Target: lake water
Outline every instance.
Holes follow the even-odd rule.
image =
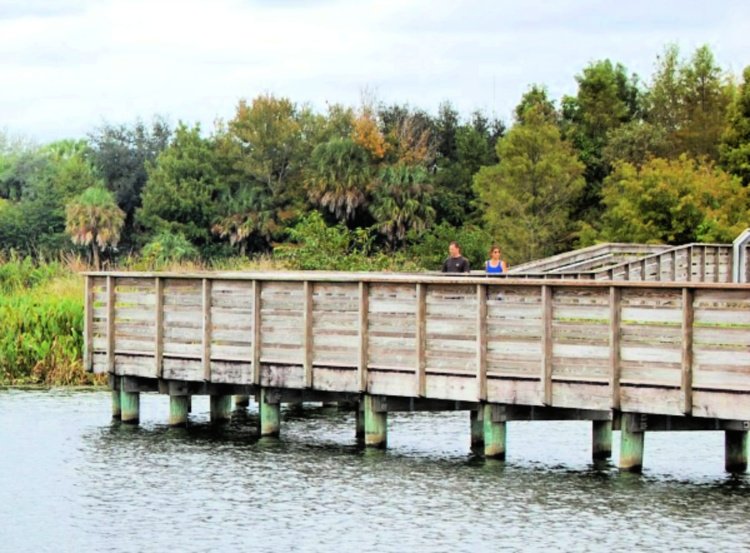
[[[0,390],[0,551],[100,551],[104,552],[283,551],[431,552],[436,551],[741,551],[750,549],[750,477],[732,477],[723,472],[723,436],[720,432],[647,433],[644,475],[619,474],[615,460],[594,464],[590,461],[590,423],[570,422],[508,423],[508,459],[505,463],[485,461],[469,454],[469,413],[410,413],[389,415],[389,451],[364,453],[355,446],[353,414],[312,406],[300,412],[285,411],[280,440],[256,439],[256,406],[219,429],[208,423],[208,399],[195,397],[189,429],[167,428],[168,398],[151,394],[141,395],[141,426],[130,427],[110,422],[110,392]]]

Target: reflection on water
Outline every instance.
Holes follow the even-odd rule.
[[[614,461],[590,462],[590,424],[577,422],[509,423],[507,462],[490,462],[470,455],[468,413],[410,413],[389,415],[389,451],[363,452],[355,446],[353,414],[318,408],[285,412],[281,440],[256,438],[254,406],[225,426],[215,427],[208,423],[208,400],[195,397],[189,429],[166,428],[168,401],[164,396],[143,395],[141,427],[131,427],[109,422],[109,393],[4,391],[0,395],[0,551],[207,551],[251,548],[257,551],[399,551],[596,550],[623,551],[656,550],[744,550],[750,528],[750,478],[727,476],[723,471],[723,436],[717,432],[647,434],[644,476],[619,474]]]

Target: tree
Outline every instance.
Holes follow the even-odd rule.
[[[702,46],[696,50],[690,62],[683,67],[680,76],[684,92],[683,103],[685,121],[683,126],[678,131],[676,135],[682,150],[695,157],[705,156],[713,160],[718,160],[718,146],[726,127],[726,116],[730,100],[729,87],[725,84],[721,68],[717,65],[713,54],[708,46]]]
[[[498,138],[504,131],[504,124],[498,119],[490,120],[480,112],[474,112],[470,119],[456,128],[454,133],[455,151],[454,159],[438,159],[433,180],[433,199],[432,204],[435,209],[437,222],[444,221],[453,226],[460,226],[470,222],[479,223],[479,217],[476,207],[476,198],[472,184],[472,178],[481,167],[496,164],[498,159],[495,148]]]
[[[740,85],[734,102],[731,107],[729,118],[729,124],[720,146],[720,154],[722,166],[729,172],[739,177],[745,186],[750,185],[750,65],[744,69],[743,76],[744,82]]]
[[[400,164],[387,167],[382,170],[370,210],[376,222],[377,229],[386,239],[392,250],[404,244],[408,232],[412,231],[419,232],[425,230],[433,222],[435,211],[429,203],[429,197],[432,189],[429,183],[429,175],[423,167]]]
[[[332,213],[338,221],[344,222],[353,220],[360,209],[366,207],[373,184],[373,164],[369,151],[348,138],[335,138],[323,144],[319,144],[313,151],[306,186],[310,199],[316,204]]]
[[[526,114],[524,123],[517,123],[497,145],[499,164],[481,169],[474,178],[474,186],[483,207],[487,229],[505,246],[504,251],[509,259],[516,263],[553,254],[571,245],[573,222],[570,217],[572,209],[584,186],[582,175],[584,167],[568,144],[562,141],[558,128],[546,120],[543,113],[529,109]]]
[[[680,244],[697,241],[730,242],[746,227],[750,214],[749,191],[741,186],[740,180],[707,163],[697,161],[684,154],[676,160],[652,159],[640,169],[628,163],[619,163],[606,181],[603,192],[604,211],[599,239],[609,241],[642,242]]]
[[[536,112],[541,114],[546,121],[556,124],[559,123],[559,115],[555,107],[554,102],[549,99],[546,87],[533,83],[523,95],[521,100],[514,111],[516,121],[520,123],[525,123],[525,115],[528,110],[534,108]]]
[[[123,236],[126,245],[132,245],[130,238],[134,233],[135,211],[141,206],[142,192],[148,179],[147,164],[154,162],[159,154],[169,145],[172,134],[171,126],[162,118],[157,116],[148,124],[140,120],[127,124],[117,125],[106,123],[89,135],[90,152],[89,156],[108,189],[114,193],[116,202],[127,213]]]
[[[212,141],[201,137],[199,125],[191,128],[181,123],[176,130],[172,142],[157,158],[155,162],[147,164],[148,180],[143,191],[143,206],[137,210],[136,220],[149,232],[155,234],[165,231],[181,233],[196,246],[207,246],[211,239],[211,226],[217,214],[217,199],[220,194],[222,186],[217,167],[217,160]]]
[[[52,169],[50,177],[50,185],[61,200],[65,202],[79,195],[88,188],[101,185],[102,181],[95,167],[90,159],[90,151],[88,142],[84,140],[61,140],[49,144],[40,149],[40,153],[48,158]]]
[[[102,186],[95,186],[87,189],[78,197],[67,205],[66,212],[66,231],[70,236],[74,244],[91,247],[94,264],[97,270],[101,267],[99,252],[107,247],[113,247],[117,245],[124,222],[125,214],[117,205],[112,194]]]
[[[9,200],[0,216],[0,248],[6,250],[13,249],[25,254],[54,255],[70,246],[65,233],[65,222],[64,203],[71,192],[75,190],[76,183],[59,177],[64,171],[67,163],[56,157],[54,152],[55,148],[21,145],[8,152],[0,165],[0,196]],[[81,158],[75,157],[72,161],[72,165],[77,165]],[[84,184],[92,182],[87,180]]]
[[[314,142],[306,138],[304,125],[314,126],[312,119],[303,109],[301,113],[290,100],[262,94],[248,103],[244,100],[239,102],[234,118],[229,121],[227,128],[216,137],[221,173],[225,183],[221,195],[220,216],[226,221],[234,219],[252,230],[248,235],[267,245],[275,238],[279,238],[289,224],[298,217],[303,210],[305,195],[303,183],[303,163],[309,158]],[[311,135],[318,135],[317,129]]]
[[[731,97],[731,90],[709,47],[705,46],[697,48],[689,62],[681,60],[677,45],[669,45],[657,60],[657,67],[644,99],[646,120],[664,133],[667,138],[666,156],[673,159],[684,153],[694,157],[706,157],[715,161],[718,157],[718,145],[726,125],[726,116]]]
[[[656,69],[649,86],[644,96],[645,115],[648,122],[660,129],[671,139],[676,135],[678,129],[682,126],[683,116],[681,107],[684,94],[679,77],[681,65],[678,45],[671,44],[666,47],[661,55],[657,56]],[[676,146],[673,142],[670,157],[677,156]]]
[[[562,104],[563,126],[567,138],[572,141],[585,165],[586,188],[577,209],[578,216],[588,220],[595,220],[598,215],[601,184],[610,169],[604,158],[603,152],[609,132],[633,119],[639,108],[638,78],[634,75],[629,76],[624,66],[620,64],[614,64],[608,59],[595,62],[586,67],[581,74],[576,76],[578,91],[575,97],[563,97]]]
[[[633,120],[618,127],[607,134],[607,142],[602,152],[602,158],[607,165],[613,166],[619,161],[624,161],[640,167],[653,157],[663,157],[669,150],[669,141],[664,129],[643,120]]]
[[[438,109],[438,115],[434,123],[435,127],[437,147],[437,152],[440,160],[457,161],[457,150],[456,137],[459,124],[459,113],[450,102],[442,102]]]

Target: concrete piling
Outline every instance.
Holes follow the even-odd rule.
[[[188,417],[190,401],[190,396],[186,395],[170,395],[169,426],[186,426],[188,422]]]
[[[280,403],[271,398],[267,389],[264,388],[260,390],[259,399],[260,431],[260,436],[278,436],[280,433],[280,424],[281,420],[280,413]]]
[[[212,422],[225,422],[231,419],[232,403],[232,395],[217,394],[219,395],[210,395],[210,416]]]
[[[485,457],[504,461],[506,453],[506,423],[500,415],[500,410],[499,406],[489,404],[485,404],[483,408],[484,452]]]
[[[641,472],[643,464],[645,433],[645,429],[641,427],[640,415],[627,413],[622,415],[620,454],[619,468],[624,471],[631,472]]]
[[[748,461],[748,431],[725,431],[725,469],[729,472],[738,473],[747,471]]]
[[[596,420],[592,422],[592,458],[596,460],[610,458],[612,454],[612,421],[596,421]]]
[[[387,411],[382,398],[369,395],[364,395],[364,420],[365,446],[375,448],[385,448],[387,445]]]

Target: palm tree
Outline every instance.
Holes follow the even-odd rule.
[[[331,212],[339,220],[346,221],[354,219],[358,209],[366,205],[373,180],[370,153],[349,138],[334,138],[328,142],[319,145],[314,149],[311,157],[312,165],[306,184],[310,198],[317,204]]]
[[[434,219],[435,211],[429,202],[429,195],[432,190],[427,172],[422,166],[397,165],[386,167],[381,173],[378,185],[373,195],[373,202],[370,208],[371,213],[376,220],[378,229],[385,237],[393,249],[405,241],[407,233],[412,230],[421,231],[428,227]]]
[[[99,252],[109,246],[116,246],[119,240],[125,217],[125,213],[118,207],[112,194],[102,186],[95,186],[86,189],[83,193],[68,204],[66,208],[66,230],[75,244],[91,247],[94,264],[97,271],[100,267],[100,259]]]

